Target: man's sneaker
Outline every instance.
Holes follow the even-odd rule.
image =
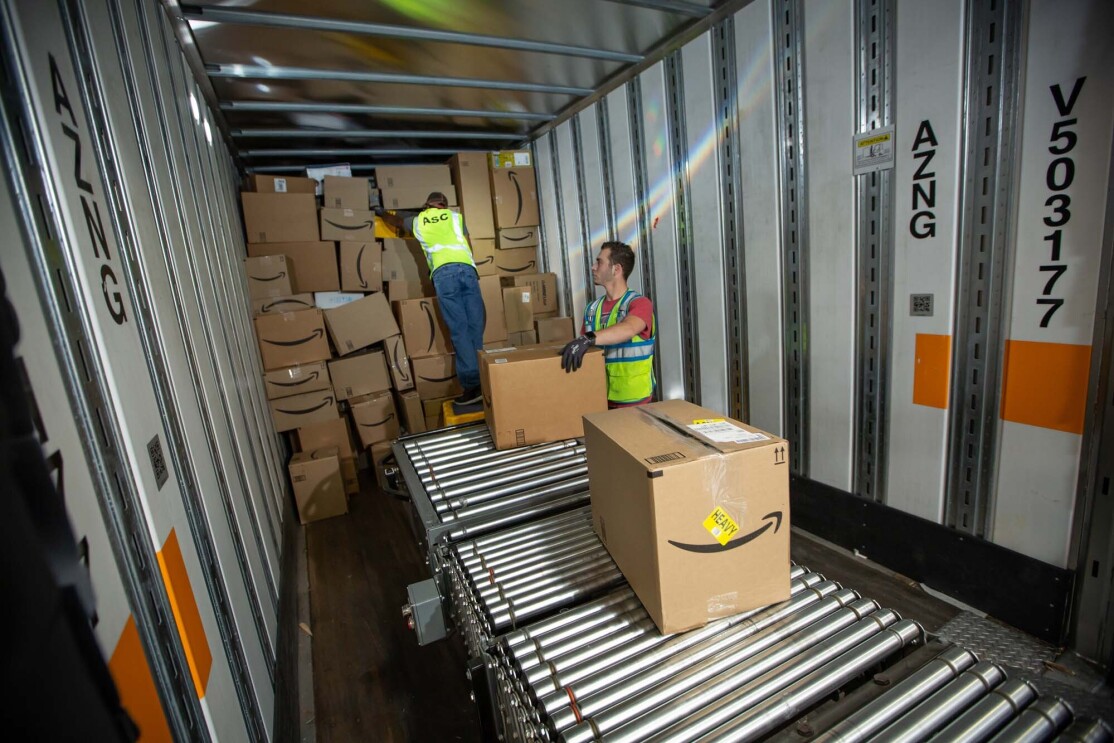
[[[480,387],[466,388],[461,395],[454,400],[455,405],[469,405],[478,403],[482,401],[482,391]]]

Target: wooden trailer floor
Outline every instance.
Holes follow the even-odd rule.
[[[302,718],[301,740],[343,743],[359,741],[479,741],[480,732],[464,671],[467,656],[457,638],[419,648],[412,632],[405,627],[400,611],[408,584],[429,577],[408,522],[408,504],[383,494],[370,482],[361,494],[351,498],[349,515],[306,526],[311,619],[314,710]],[[916,584],[795,530],[792,545],[793,559],[919,622],[930,632],[946,631],[971,615],[925,592]]]

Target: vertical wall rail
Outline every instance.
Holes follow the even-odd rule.
[[[537,251],[539,264],[539,271],[544,273],[551,272],[549,257],[549,240],[547,234],[547,225],[543,209],[539,221],[542,223],[538,226],[539,234],[539,247]],[[531,162],[534,163],[535,168],[538,169],[538,140],[530,141],[529,148],[531,155]],[[562,276],[562,282],[568,279]]]
[[[803,6],[800,0],[775,0],[771,33],[775,43],[777,116],[775,122],[780,160],[782,274],[785,281],[782,310],[785,339],[784,436],[790,443],[790,471],[799,476],[808,476],[807,426],[809,417],[808,268],[807,199],[803,68]]]
[[[616,197],[612,173],[613,169],[610,133],[610,122],[608,106],[608,99],[605,95],[596,103],[597,115],[597,130],[599,143],[600,161],[604,199],[607,240],[618,240],[616,217]]]
[[[573,304],[573,299],[564,211],[561,207],[563,201],[561,183],[561,167],[556,130],[547,133],[549,141],[555,203],[557,204],[556,217],[556,228],[558,244],[562,263],[563,291],[566,312],[575,317],[578,310]]]
[[[1003,337],[1003,316],[1008,290],[1005,274],[1009,244],[1008,226],[1013,193],[1016,115],[1023,4],[1000,2],[969,2],[965,85],[966,97],[959,258],[951,388],[947,490],[945,502],[945,524],[982,537],[986,532],[994,477]]]
[[[889,366],[892,321],[894,172],[892,168],[856,175],[857,242],[856,246],[858,285],[856,323],[855,427],[853,465],[853,491],[864,498],[885,501],[886,463],[886,429],[888,416]],[[858,133],[864,133],[894,124],[894,0],[857,0],[855,8],[858,40],[857,71],[858,101]]]
[[[581,234],[583,238],[582,260],[585,272],[584,276],[586,304],[591,302],[595,295],[595,287],[592,275],[593,256],[592,235],[587,197],[588,190],[586,182],[586,173],[582,132],[581,114],[577,114],[569,122],[573,148],[573,164],[577,186],[577,195],[578,213]]]

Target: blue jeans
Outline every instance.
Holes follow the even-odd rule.
[[[473,266],[462,263],[451,263],[442,266],[435,271],[432,278],[438,298],[442,316],[449,330],[455,353],[456,372],[461,385],[466,389],[480,387],[477,353],[482,349],[486,317],[485,308],[479,286],[478,274]]]

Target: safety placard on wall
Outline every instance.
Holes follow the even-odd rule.
[[[853,139],[853,174],[858,175],[880,170],[890,169],[894,168],[894,127],[890,125],[867,132],[856,134]]]

